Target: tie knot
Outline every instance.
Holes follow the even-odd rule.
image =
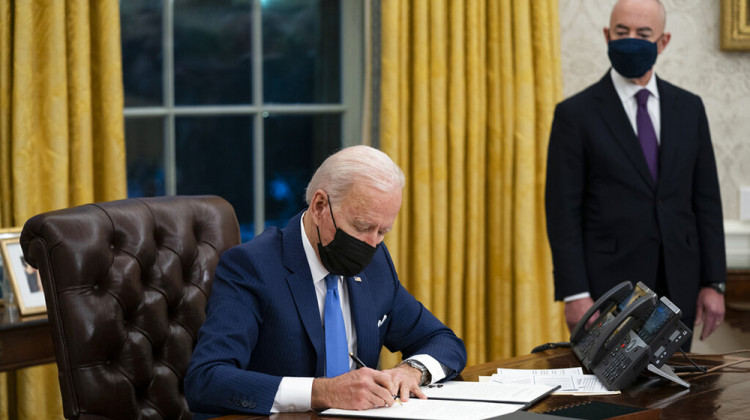
[[[326,286],[327,290],[336,289],[337,289],[339,276],[334,274],[327,274],[325,278],[326,282]]]
[[[639,106],[645,106],[647,103],[650,93],[647,89],[643,89],[639,91],[638,91],[635,96],[636,96],[637,102]]]

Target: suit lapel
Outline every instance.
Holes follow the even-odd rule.
[[[657,85],[659,90],[661,119],[660,148],[659,156],[660,162],[660,182],[668,182],[669,175],[673,172],[674,166],[678,160],[677,155],[679,151],[679,127],[681,127],[679,119],[679,103],[667,85],[657,78]]]
[[[377,322],[381,314],[375,313],[375,306],[368,286],[367,279],[363,274],[358,277],[347,277],[347,284],[350,300],[351,314],[357,335],[357,355],[368,367],[375,368],[378,362],[380,349],[379,340],[379,334]]]
[[[653,190],[656,186],[651,175],[638,139],[624,109],[621,101],[615,89],[609,72],[597,83],[596,97],[599,105],[597,109],[601,117],[610,130],[611,134],[634,166],[641,177]]]
[[[287,283],[294,300],[297,311],[317,355],[316,376],[325,376],[325,341],[324,334],[320,320],[320,314],[314,285],[302,243],[300,225],[301,213],[291,219],[288,225],[282,230],[283,240],[283,257],[284,265],[291,272],[287,277]]]

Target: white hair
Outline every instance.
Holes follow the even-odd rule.
[[[356,181],[364,183],[368,186],[387,193],[397,189],[402,189],[405,184],[405,178],[401,169],[386,154],[379,150],[368,146],[360,145],[345,148],[328,157],[315,172],[306,189],[306,201],[309,206],[316,190],[320,189],[326,192],[332,201],[341,201],[346,194]]]

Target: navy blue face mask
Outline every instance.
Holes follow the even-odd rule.
[[[330,198],[328,200],[329,208],[334,226],[336,230],[333,241],[323,247],[318,227],[316,227],[319,239],[318,248],[322,264],[330,273],[347,277],[351,277],[363,271],[369,264],[377,249],[362,241],[348,234],[336,226],[335,220],[333,216]]]
[[[657,57],[657,43],[637,38],[625,38],[611,41],[608,43],[608,53],[611,63],[615,70],[623,76],[631,79],[641,77],[653,67]]]

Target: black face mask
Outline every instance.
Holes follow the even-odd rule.
[[[609,42],[608,55],[612,65],[621,75],[627,78],[638,78],[642,76],[652,68],[656,60],[658,53],[657,42],[651,42],[646,40],[633,38],[623,38],[625,39],[614,40]]]
[[[334,239],[327,245],[323,247],[318,227],[316,226],[319,239],[318,248],[321,260],[323,265],[330,273],[347,277],[351,277],[363,271],[371,261],[377,249],[362,241],[348,234],[336,226],[335,220],[333,216],[331,204],[329,198],[328,202],[331,213],[333,223],[336,228]]]

